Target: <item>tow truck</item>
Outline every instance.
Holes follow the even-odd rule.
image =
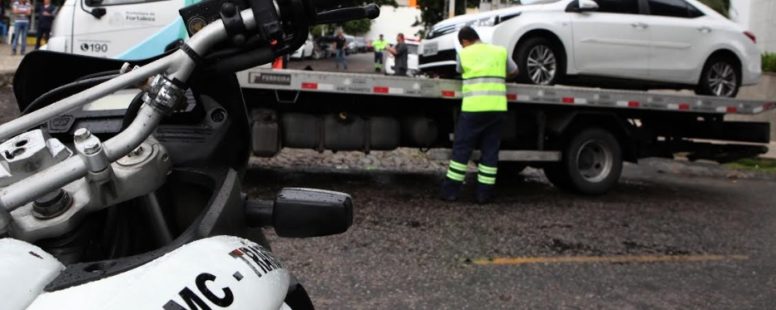
[[[770,139],[770,124],[762,122],[725,121],[725,116],[734,114],[753,115],[776,109],[776,102],[651,92],[556,86],[508,84],[507,96],[509,105],[499,158],[500,173],[512,173],[528,165],[543,169],[548,180],[558,188],[586,195],[604,194],[617,184],[625,161],[635,163],[640,159],[651,157],[674,158],[680,155],[691,160],[705,159],[724,163],[765,153]],[[285,148],[344,151],[392,150],[401,147],[415,148],[432,154],[449,156],[456,120],[460,112],[461,80],[327,72],[281,69],[255,68],[236,73],[246,100],[252,108],[252,149],[255,156],[272,157]]]

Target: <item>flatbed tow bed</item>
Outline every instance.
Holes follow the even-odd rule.
[[[623,160],[635,162],[640,158],[651,157],[673,158],[675,154],[682,153],[693,159],[707,159],[724,162],[765,153],[770,139],[769,123],[724,121],[725,116],[733,114],[752,115],[776,109],[776,102],[648,92],[575,87],[508,84],[507,91],[509,110],[504,130],[500,160],[518,162],[500,168],[530,165],[543,168],[549,180],[558,187],[584,194],[602,194],[609,190],[619,179]],[[239,72],[237,76],[253,116],[253,150],[257,156],[272,156],[284,147],[324,150],[388,150],[400,147],[414,147],[422,150],[451,147],[456,119],[460,109],[461,80],[402,77],[367,74],[290,70],[256,69]]]

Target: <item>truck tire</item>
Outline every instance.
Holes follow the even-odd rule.
[[[517,46],[515,60],[519,69],[518,82],[522,83],[540,85],[553,85],[559,82],[564,73],[565,67],[562,57],[563,55],[559,47],[551,41],[543,37],[537,36],[526,39]]]
[[[549,165],[544,168],[545,176],[559,189],[572,191],[580,194],[591,195],[600,195],[605,193],[617,183],[622,171],[622,153],[620,144],[610,132],[599,128],[590,128],[580,132],[570,139],[564,150],[561,162]]]

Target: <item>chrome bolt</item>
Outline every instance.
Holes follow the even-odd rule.
[[[84,128],[78,128],[74,133],[74,139],[77,141],[83,141],[87,139],[91,136],[91,132],[88,129]]]
[[[84,153],[87,155],[91,155],[96,153],[100,151],[101,147],[100,143],[96,141],[90,141],[89,143],[88,141],[84,147]]]
[[[145,149],[141,146],[139,146],[128,154],[128,156],[132,157],[133,156],[138,156],[142,154],[143,154],[144,150]]]

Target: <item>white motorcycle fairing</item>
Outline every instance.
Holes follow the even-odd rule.
[[[143,265],[119,274],[83,284],[52,292],[46,292],[42,289],[64,269],[58,261],[35,246],[11,239],[0,240],[0,291],[4,309],[22,309],[26,306],[30,309],[163,309],[168,310],[191,309],[289,309],[284,303],[290,280],[289,272],[266,250],[257,244],[242,238],[226,236],[216,236],[192,242]],[[27,253],[33,251],[42,259]]]

